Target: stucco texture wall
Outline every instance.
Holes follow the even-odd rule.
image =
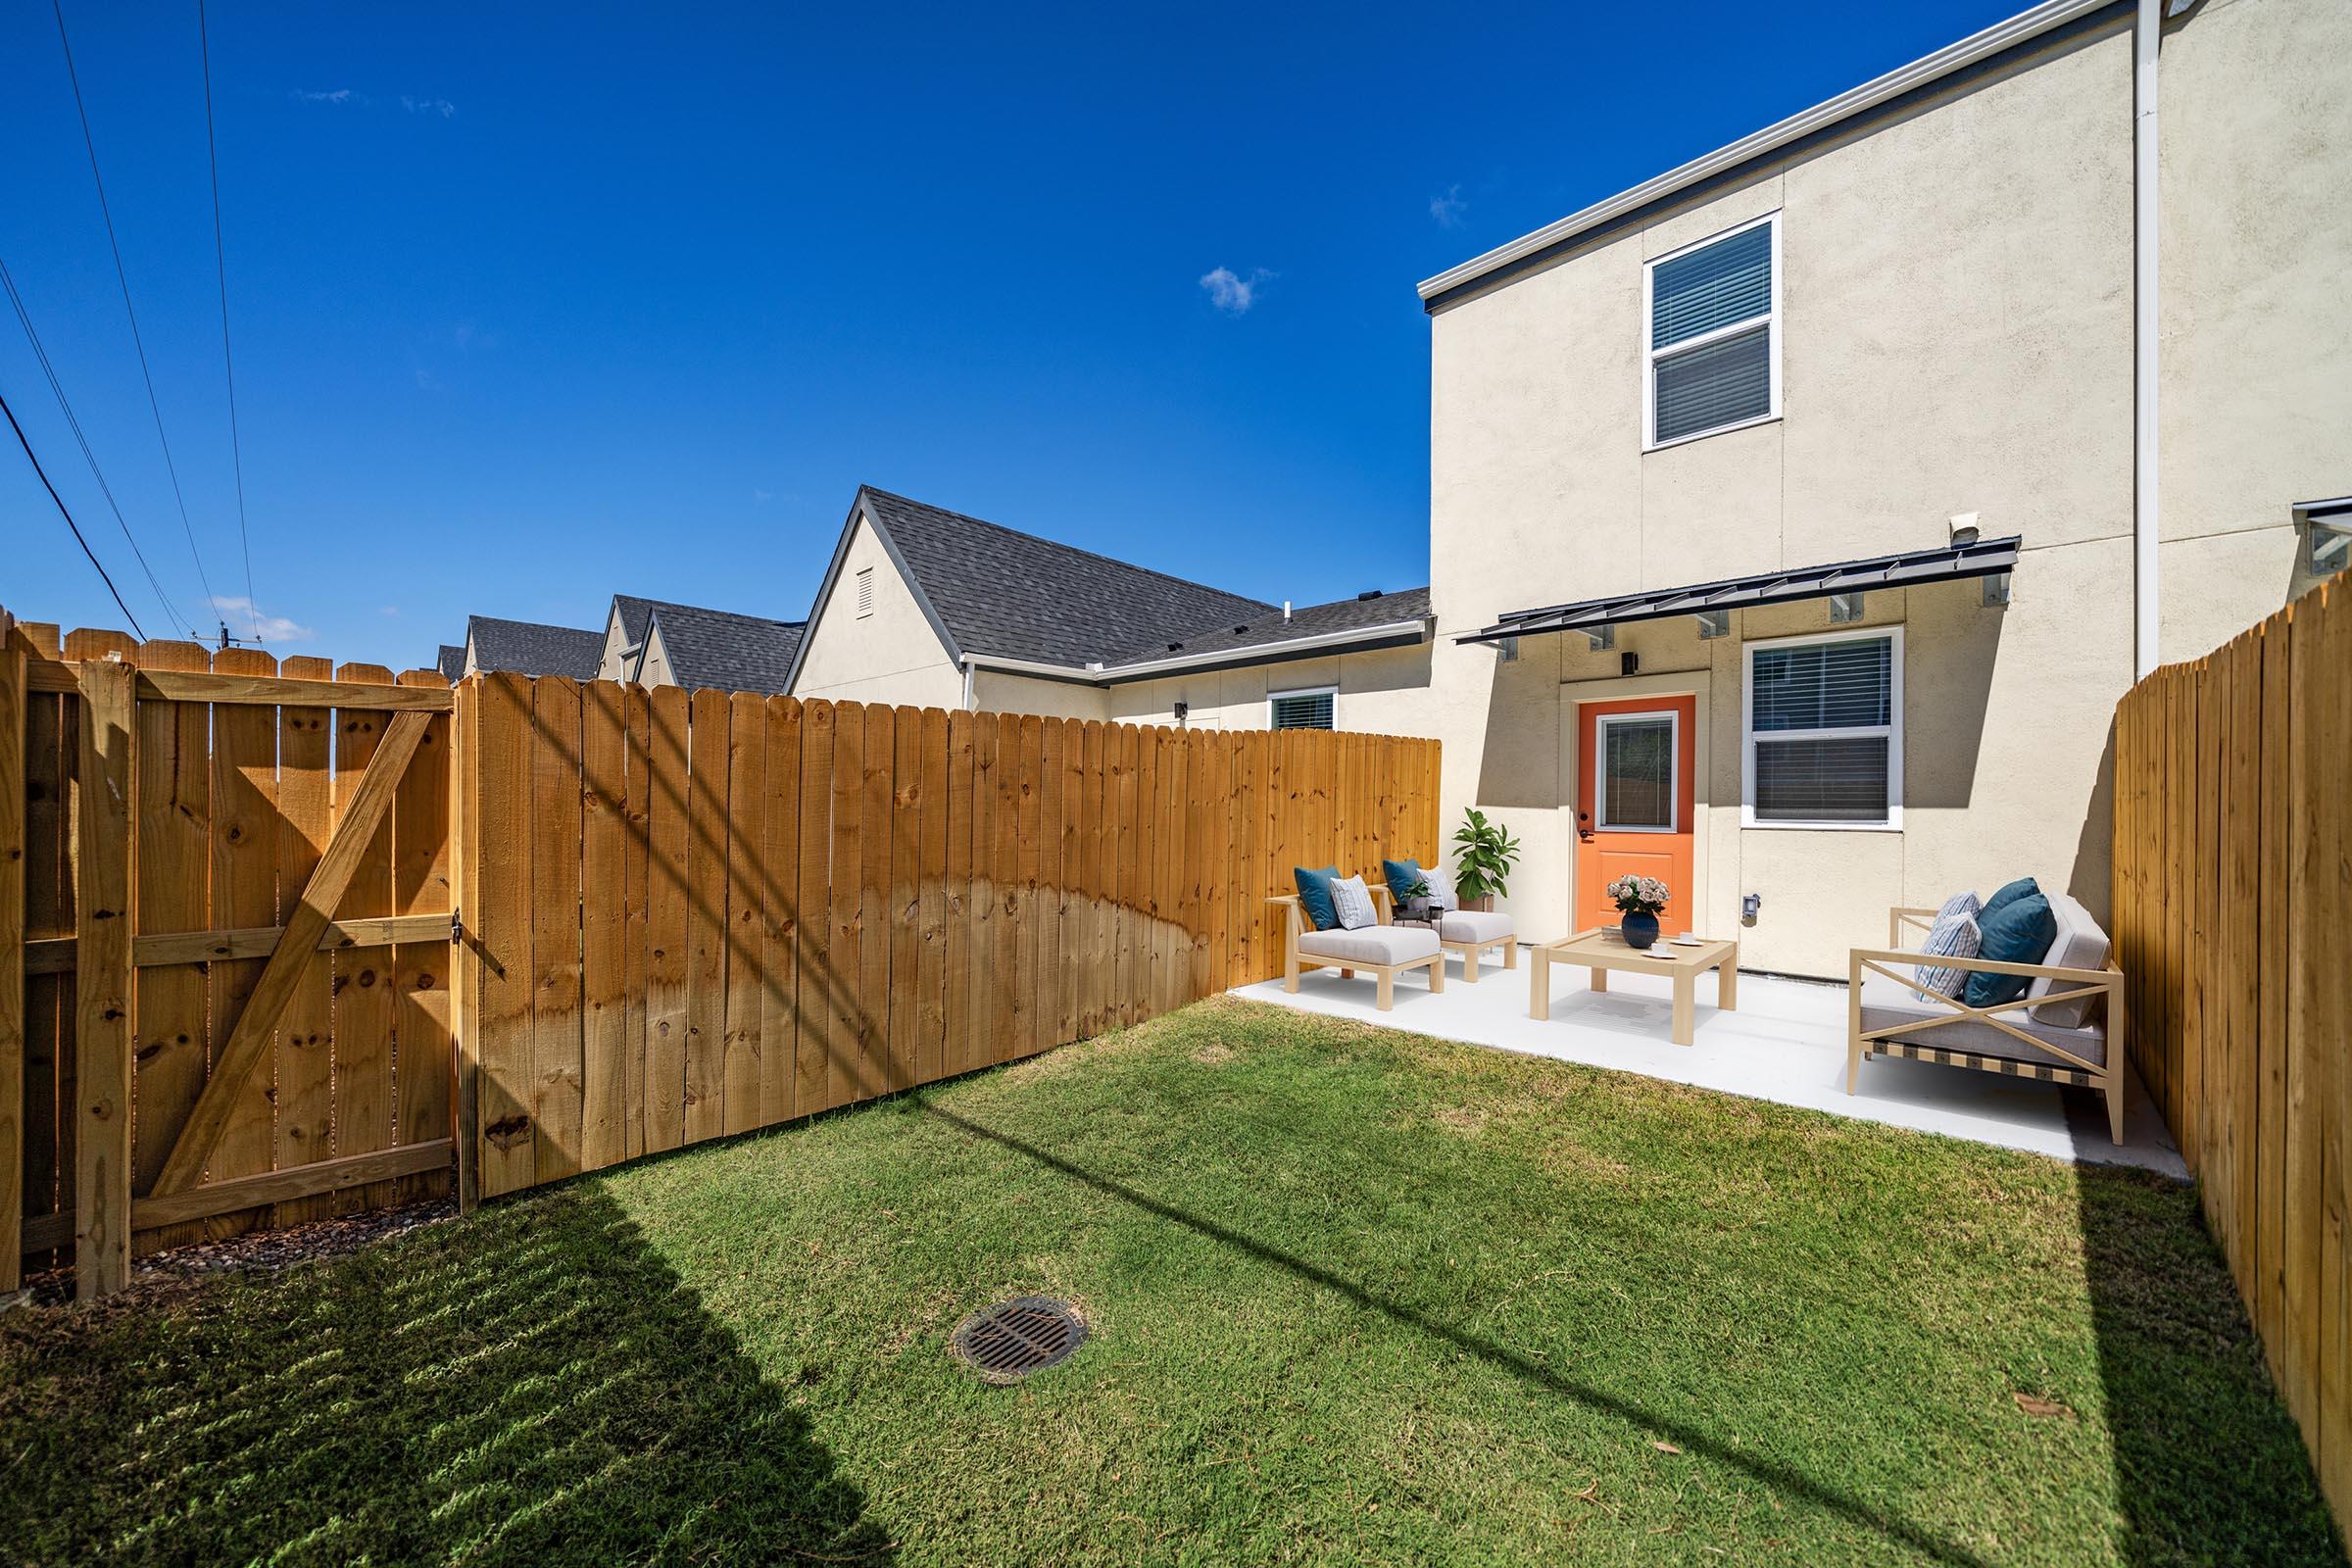
[[[1188,725],[1225,729],[1264,729],[1270,723],[1268,701],[1271,693],[1335,687],[1334,721],[1338,729],[1360,732],[1416,735],[1435,734],[1428,697],[1432,651],[1427,644],[1174,676],[1112,686],[1106,692],[1109,717],[1135,723],[1170,724],[1176,702],[1188,704]]]
[[[861,515],[857,522],[833,589],[813,614],[793,695],[803,698],[958,709],[963,699],[961,674],[877,535]],[[867,616],[858,614],[857,574],[867,567],[873,569],[873,610]]]
[[[1681,670],[1707,701],[1700,930],[1739,936],[1750,967],[1841,976],[1847,946],[1884,940],[1886,907],[2031,873],[2105,906],[2107,725],[2129,678],[2132,412],[2130,45],[2121,28],[2071,40],[1819,146],[1436,315],[1433,333],[1432,573],[1438,623],[1429,707],[1446,747],[1442,810],[1448,831],[1472,803],[1508,821],[1527,846],[1509,903],[1529,937],[1568,930],[1574,849],[1570,681],[1576,695],[1600,696],[1630,651],[1645,675]],[[1869,595],[1865,619],[1905,627],[1906,818],[1899,833],[1741,829],[1742,643],[1831,627],[1824,601],[1735,613],[1731,637],[1702,641],[1687,616],[1620,627],[1615,651],[1594,653],[1580,634],[1526,639],[1515,663],[1452,638],[1508,611],[1943,544],[1950,515],[1974,511],[1985,535],[2022,534],[2026,545],[2007,609],[1986,609],[1974,582]],[[1642,453],[1641,303],[1644,261],[1759,215],[1781,213],[1784,399],[1778,421]],[[1760,918],[1742,926],[1739,898],[1762,895]]]
[[[2314,584],[2300,573],[2300,539],[2289,518],[2293,503],[2352,494],[2352,288],[2344,281],[2352,232],[2352,7],[2341,0],[2211,0],[2165,32],[2161,68],[2161,445],[2163,658],[2170,662],[2203,655]]]

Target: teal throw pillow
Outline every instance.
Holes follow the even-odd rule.
[[[1312,929],[1320,931],[1338,928],[1339,920],[1332,893],[1332,885],[1339,875],[1336,865],[1316,870],[1300,867],[1294,867],[1294,876],[1302,909]]]
[[[2011,899],[1996,909],[1988,906],[1978,915],[1980,942],[1977,956],[2001,962],[2042,963],[2056,938],[2056,923],[2046,898],[2037,892]],[[2032,976],[1972,972],[1968,977],[1962,998],[1969,1006],[1985,1007],[2022,997],[2032,983]]]

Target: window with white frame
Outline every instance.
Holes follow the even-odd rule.
[[[1900,828],[1902,793],[1902,635],[1899,627],[1746,644],[1742,822],[1757,827]]]
[[[1644,382],[1645,447],[1658,447],[1773,418],[1780,413],[1779,215],[1772,215],[1652,261],[1645,267]]]
[[[1335,729],[1334,705],[1336,687],[1323,687],[1269,694],[1269,726],[1273,729]]]

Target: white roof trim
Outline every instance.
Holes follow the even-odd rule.
[[[963,654],[959,662],[968,667],[1036,675],[1101,687],[1179,672],[1198,666],[1240,666],[1277,660],[1303,652],[1326,649],[1343,652],[1354,644],[1427,633],[1427,620],[1417,618],[1256,644],[1240,645],[1117,665],[1089,664],[1082,666],[1053,664],[978,653]]]
[[[2103,8],[2113,0],[2050,0],[1866,83],[1427,279],[1417,285],[1420,298],[1426,302],[1609,220],[1666,197]]]

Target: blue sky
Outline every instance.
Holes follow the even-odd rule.
[[[2017,2],[1576,7],[1315,11],[581,5],[551,7],[214,0],[209,21],[254,593],[279,652],[419,664],[474,612],[593,626],[613,590],[793,618],[805,612],[857,485],[872,484],[1264,598],[1309,602],[1427,581],[1428,331],[1416,280],[1997,20]],[[0,313],[0,387],[148,633],[245,593],[226,418],[194,3],[64,6],[188,520],[183,530],[141,382],[48,3],[0,14],[0,144],[10,149],[0,249],[133,532],[176,612],[158,606],[10,315]],[[114,627],[122,621],[14,446],[0,452],[0,602],[29,617]]]

